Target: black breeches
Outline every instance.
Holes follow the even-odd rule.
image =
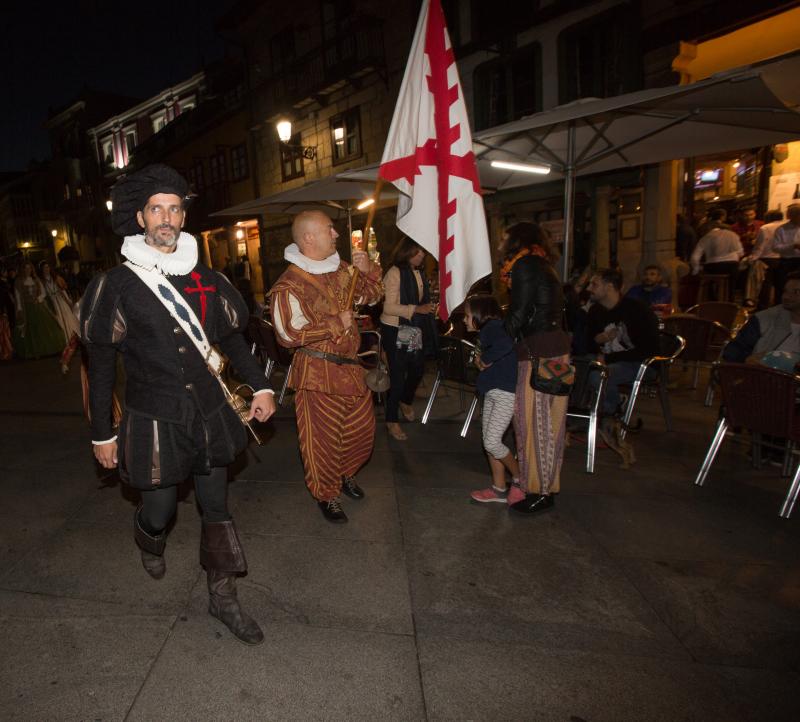
[[[194,475],[195,494],[203,514],[203,520],[207,522],[227,521],[231,518],[227,508],[227,467],[213,467],[209,475]],[[141,492],[142,508],[139,516],[141,525],[147,532],[155,535],[162,532],[175,514],[177,502],[177,486],[170,486]]]

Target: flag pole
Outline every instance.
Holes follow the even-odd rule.
[[[384,179],[379,176],[376,181],[375,190],[373,196],[375,202],[370,205],[363,235],[364,243],[368,245],[369,239],[369,230],[372,224],[379,199],[384,183]],[[354,267],[348,291],[347,301],[345,309],[352,309],[357,282],[360,274],[359,269]],[[352,243],[352,232],[351,234],[351,245]]]

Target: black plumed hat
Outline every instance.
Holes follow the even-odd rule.
[[[150,197],[159,193],[165,193],[177,195],[185,201],[189,192],[189,184],[175,169],[163,164],[152,164],[135,173],[121,177],[111,189],[112,210],[111,214],[112,230],[120,236],[134,235],[143,232],[137,221],[137,212],[143,209]]]

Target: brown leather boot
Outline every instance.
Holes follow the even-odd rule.
[[[141,508],[141,504],[136,510],[134,518],[134,534],[135,540],[140,549],[143,567],[151,577],[157,580],[165,576],[166,568],[164,554],[167,533],[163,532],[159,535],[152,536],[142,528],[139,519],[139,515]]]
[[[221,522],[203,522],[202,527],[200,555],[201,564],[206,568],[209,593],[209,613],[224,623],[237,639],[245,644],[256,645],[264,642],[264,635],[257,623],[241,608],[238,599],[236,585],[236,574],[247,571],[247,565],[238,535],[232,520]]]

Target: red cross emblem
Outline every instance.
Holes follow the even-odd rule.
[[[196,283],[195,287],[188,286],[183,289],[188,294],[199,293],[201,312],[201,325],[205,324],[206,313],[207,309],[207,303],[206,292],[216,292],[216,285],[204,286],[201,285],[201,274],[195,271],[190,274],[192,279]]]
[[[429,59],[430,73],[426,78],[429,91],[433,96],[435,137],[429,139],[411,155],[391,160],[381,165],[380,175],[390,182],[403,178],[412,186],[422,166],[433,166],[437,168],[437,179],[440,297],[444,301],[447,289],[451,284],[451,274],[447,269],[446,257],[454,250],[454,237],[447,235],[447,220],[456,214],[457,200],[448,201],[450,176],[455,176],[471,181],[475,193],[480,195],[480,185],[474,155],[471,150],[462,156],[454,155],[452,145],[460,139],[462,131],[461,124],[450,126],[450,106],[458,100],[459,89],[458,84],[448,85],[447,73],[450,66],[455,64],[453,51],[445,46],[446,28],[440,1],[431,0],[428,12],[428,19],[425,35],[425,52]],[[444,302],[441,307],[442,316],[446,316]]]

